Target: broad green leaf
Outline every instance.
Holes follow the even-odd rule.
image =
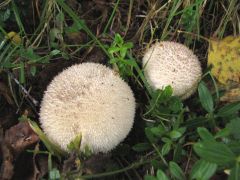
[[[224,144],[219,142],[209,141],[207,141],[203,142],[195,143],[193,147],[195,152],[203,159],[212,163],[215,163],[219,165],[223,165],[229,163],[234,162],[236,158],[235,154]]]
[[[176,113],[181,111],[183,107],[183,103],[181,101],[178,97],[171,97],[171,98],[168,103],[169,103],[169,108],[175,113]]]
[[[145,151],[151,148],[151,145],[148,143],[139,143],[135,145],[131,148],[135,151],[140,152]]]
[[[236,154],[240,154],[240,144],[239,140],[237,141],[232,141],[228,143],[228,146],[231,150],[233,152]]]
[[[164,144],[161,151],[163,156],[167,154],[168,154],[171,149],[171,143],[168,143]]]
[[[186,130],[186,127],[181,127],[176,130],[182,134],[184,134]]]
[[[182,145],[179,143],[174,147],[174,150],[173,161],[177,162],[181,159],[182,155],[183,149]]]
[[[134,48],[132,47],[134,46],[132,42],[126,42],[126,44],[125,42],[123,46],[128,49]]]
[[[148,127],[146,128],[145,129],[145,134],[148,139],[151,143],[156,143],[158,139],[157,139],[151,131],[151,129],[152,128]]]
[[[151,161],[151,164],[155,170],[156,169],[162,168],[162,162],[158,160],[155,159]]]
[[[207,141],[215,141],[214,137],[213,136],[207,129],[203,127],[199,127],[198,129],[197,127],[197,131],[200,136],[202,140]]]
[[[173,177],[179,180],[183,180],[186,179],[186,178],[183,171],[182,170],[177,163],[176,163],[172,161],[169,163],[170,172]]]
[[[169,134],[169,135],[171,138],[172,139],[176,139],[182,136],[182,133],[176,130],[172,130]]]
[[[157,180],[157,178],[153,176],[149,175],[145,175],[144,178],[144,180]]]
[[[110,47],[108,50],[109,53],[112,54],[117,52],[121,49],[118,47],[112,46],[114,47]]]
[[[208,162],[204,160],[200,160],[196,162],[192,168],[190,178],[191,176],[190,180],[191,179],[208,180],[215,172],[217,168],[217,164]]]
[[[125,57],[127,53],[128,49],[124,47],[121,47],[120,50],[120,54],[122,58],[126,58]]]
[[[53,50],[50,52],[51,57],[52,56],[54,56],[61,53],[61,51],[57,49]]]
[[[155,135],[159,137],[163,137],[161,136],[164,135],[166,131],[166,130],[163,126],[159,125],[160,126],[154,127],[151,128],[151,132]]]
[[[227,117],[233,114],[235,114],[239,112],[240,110],[240,102],[237,102],[233,103],[226,105],[218,110],[217,116],[223,117]]]
[[[239,132],[240,128],[240,118],[237,118],[233,119],[228,123],[226,127],[230,130],[230,133],[235,137],[233,138],[240,139],[240,130]]]
[[[162,92],[161,97],[160,95],[160,100],[161,102],[168,99],[172,96],[173,92],[173,90],[171,86],[166,86]]]
[[[229,128],[225,128],[223,129],[222,129],[219,131],[217,133],[214,137],[215,139],[220,138],[226,137],[230,135],[230,129]]]
[[[169,179],[163,171],[159,169],[157,172],[157,180],[169,180]]]
[[[206,85],[202,80],[199,84],[198,88],[198,92],[200,100],[201,103],[204,109],[208,112],[213,112],[214,108],[213,103],[213,99],[211,94]]]
[[[115,41],[118,45],[122,45],[124,42],[124,41],[120,34],[116,33],[114,39],[114,43]]]
[[[232,180],[239,180],[240,178],[240,169],[239,165],[240,167],[239,163],[235,163],[237,164],[231,169],[229,178],[227,179]]]

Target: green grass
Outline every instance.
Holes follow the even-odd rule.
[[[112,1],[108,19],[104,23],[103,28],[98,31],[98,36],[86,23],[83,15],[70,7],[64,0],[46,0],[39,4],[40,12],[40,17],[36,18],[38,23],[32,32],[28,31],[21,6],[17,1],[4,1],[0,4],[0,74],[6,74],[9,88],[18,110],[22,112],[26,106],[32,110],[39,106],[29,90],[32,86],[29,82],[29,78],[33,78],[43,69],[53,62],[55,58],[59,58],[63,61],[73,61],[74,57],[81,58],[82,52],[90,50],[94,47],[100,48],[107,59],[108,64],[127,82],[134,86],[136,97],[142,96],[137,100],[139,113],[135,122],[139,123],[140,130],[133,130],[134,135],[125,142],[130,154],[125,154],[118,149],[114,152],[113,158],[116,162],[117,168],[112,165],[108,172],[92,174],[83,174],[84,163],[87,158],[86,154],[78,154],[76,160],[81,162],[75,171],[63,173],[61,168],[66,157],[59,148],[53,145],[42,132],[37,124],[38,120],[33,118],[31,123],[46,148],[38,151],[29,151],[30,154],[48,154],[48,178],[52,179],[61,177],[66,179],[79,178],[87,179],[108,177],[134,179],[140,176],[147,180],[164,179],[209,179],[217,173],[223,176],[229,171],[229,179],[239,179],[240,175],[240,136],[239,132],[240,124],[239,112],[240,108],[240,103],[223,104],[219,102],[221,93],[213,76],[206,69],[198,88],[198,92],[190,100],[183,102],[178,98],[172,96],[172,89],[169,85],[163,90],[154,91],[149,85],[145,78],[141,64],[142,52],[150,46],[154,41],[167,40],[179,41],[196,50],[201,59],[206,59],[207,43],[204,38],[216,37],[221,38],[228,35],[240,35],[239,11],[240,3],[236,0],[219,1],[201,0],[146,1],[139,11],[134,13],[135,1],[130,1],[127,5],[121,0]],[[88,37],[88,42],[81,44],[73,44],[65,42],[65,35],[70,32],[80,32],[84,32]],[[22,39],[21,44],[5,37],[11,31],[16,31]],[[139,27],[129,39],[127,35],[132,33],[133,21],[138,21]],[[118,31],[114,29],[116,23],[120,23]],[[17,26],[9,26],[8,22],[14,22]],[[29,120],[29,116],[21,119]],[[55,161],[54,157],[58,157],[59,161]],[[126,16],[126,21],[120,21]],[[16,29],[8,29],[12,27]]]

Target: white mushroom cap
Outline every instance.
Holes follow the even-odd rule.
[[[151,86],[155,89],[162,89],[169,85],[173,88],[173,95],[178,96],[182,99],[185,99],[192,95],[196,90],[197,86],[202,74],[200,62],[194,53],[187,47],[181,44],[173,42],[164,41],[159,43],[156,43],[148,49],[143,58],[143,62],[144,72],[147,80]]]
[[[51,141],[59,145],[62,149],[67,151],[67,145],[79,135],[82,135],[81,149],[82,151],[87,144],[94,153],[103,152],[108,152],[118,145],[128,134],[133,126],[135,110],[135,101],[132,90],[130,88],[114,71],[104,65],[93,63],[84,63],[71,66],[55,77],[48,87],[43,98],[40,111],[40,122],[44,131]]]

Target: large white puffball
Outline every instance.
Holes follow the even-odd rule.
[[[49,85],[45,93],[41,104],[40,115],[40,123],[45,133],[52,141],[60,146],[63,150],[67,151],[67,145],[79,135],[82,135],[81,147],[82,151],[87,144],[94,153],[103,152],[108,152],[118,145],[128,134],[133,126],[135,110],[135,101],[133,93],[129,86],[111,69],[103,65],[94,63],[83,63],[78,65],[74,65],[68,68],[55,77]]]

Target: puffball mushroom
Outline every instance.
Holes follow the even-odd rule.
[[[82,134],[81,147],[82,151],[87,144],[89,146],[93,153],[104,152],[108,152],[118,145],[128,134],[133,126],[135,110],[135,101],[133,93],[130,87],[111,69],[103,65],[95,63],[83,63],[78,65],[74,65],[68,68],[55,77],[48,86],[42,101],[40,111],[40,119],[41,127],[50,140],[59,145],[64,150],[68,152],[67,145],[78,136]]]
[[[175,42],[164,41],[156,43],[147,50],[143,58],[143,65],[145,76],[149,84],[155,89],[162,89],[169,85],[173,88],[173,95],[179,97],[184,100],[190,96],[196,91],[199,80],[200,81],[202,73],[200,63],[197,57],[189,48],[184,45]]]

